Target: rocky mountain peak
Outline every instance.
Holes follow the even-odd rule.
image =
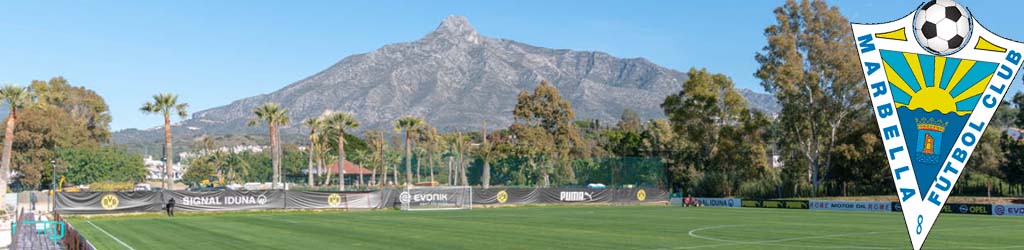
[[[457,43],[466,42],[477,44],[480,42],[480,37],[475,28],[471,25],[466,17],[453,15],[446,18],[441,23],[434,31],[427,35],[426,40],[444,40]]]

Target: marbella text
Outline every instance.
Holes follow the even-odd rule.
[[[926,192],[925,203],[936,207],[941,206],[966,163],[968,157],[976,145],[988,121],[977,119],[972,116],[964,130],[956,142],[945,165],[940,171],[934,183]],[[863,62],[867,73],[872,101],[875,105],[875,112],[885,141],[896,140],[903,140],[898,118],[895,112],[895,105],[888,91],[888,85],[881,61],[874,61],[869,57],[865,57]],[[994,112],[1001,101],[1002,97],[1021,62],[1022,54],[1013,50],[1008,50],[995,74],[1001,81],[994,78],[984,93],[979,106],[975,109],[974,113]],[[910,166],[893,167],[895,180],[901,198],[904,202],[918,194],[917,187],[913,176],[906,172],[911,170]],[[903,146],[897,146],[886,149],[888,157],[891,162],[909,162],[909,155]],[[876,50],[873,40],[874,36],[870,34],[858,37],[859,51],[863,54]],[[886,145],[905,145],[899,142]]]

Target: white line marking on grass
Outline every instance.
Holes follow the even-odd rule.
[[[129,249],[131,250],[135,250],[135,249],[103,229],[96,225],[90,221],[87,221],[87,224],[88,223],[97,229],[113,239],[117,242]]]
[[[689,236],[700,239],[723,242],[727,244],[692,246],[673,248],[674,249],[687,249],[737,245],[763,245],[767,243],[774,243],[794,241],[809,239],[815,239],[834,238],[861,235],[869,235],[882,233],[884,232],[862,232],[826,235],[808,236],[756,241],[739,241],[698,235],[696,232],[714,229],[745,226],[747,225],[720,225],[718,226],[703,227],[691,230],[688,233]],[[841,248],[852,249],[888,249],[890,248],[850,246],[840,246]]]
[[[691,230],[687,233],[690,237],[724,243],[714,244],[691,246],[682,246],[668,249],[678,250],[685,249],[699,249],[715,247],[742,245],[749,245],[768,246],[766,245],[797,247],[812,247],[822,249],[901,249],[903,248],[883,247],[838,245],[828,246],[777,244],[772,243],[778,243],[803,240],[808,239],[816,239],[835,238],[862,235],[869,235],[885,233],[897,233],[903,231],[893,231],[889,232],[879,231],[848,233],[827,235],[811,236],[805,236],[801,237],[754,241],[741,241],[704,236],[697,234],[697,232],[714,229],[746,226],[750,225],[719,225],[713,226],[703,227]],[[1000,249],[1015,249],[1024,248],[1024,245],[1016,246],[999,246],[987,247],[983,246],[929,247],[929,249],[975,249],[979,250]],[[937,230],[932,231],[947,231],[967,229],[968,228],[957,228],[959,229]],[[976,228],[987,229],[998,228],[998,226],[993,227],[989,226],[987,227],[978,227]]]

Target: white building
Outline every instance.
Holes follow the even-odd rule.
[[[212,152],[207,150],[202,150],[195,152],[185,152],[179,153],[179,157],[182,162],[187,162],[190,160],[206,155],[213,153],[220,152],[238,154],[243,152],[260,153],[269,148],[265,146],[255,145],[237,145],[232,147],[220,147],[212,150]]]
[[[158,160],[154,160],[151,155],[144,158],[144,165],[147,171],[147,179],[154,180],[164,180],[164,170],[165,162]],[[181,180],[184,173],[188,167],[179,163],[175,163],[172,169],[172,180],[176,181]]]

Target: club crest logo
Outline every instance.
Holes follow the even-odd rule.
[[[643,189],[641,189],[637,191],[636,196],[637,200],[640,201],[645,201],[647,197],[646,191]]]
[[[341,205],[342,201],[341,197],[340,195],[336,193],[333,193],[328,196],[327,201],[328,205],[332,207],[337,207]]]
[[[101,205],[104,209],[108,210],[112,210],[117,208],[119,205],[119,201],[118,197],[114,194],[105,194],[101,199]]]
[[[912,244],[915,249],[920,249],[982,135],[1020,68],[1024,44],[1001,37],[984,28],[971,14],[969,9],[952,0],[933,0],[922,4],[910,14],[896,21],[878,24],[852,24],[853,31],[874,113],[879,126],[888,160]]]
[[[507,194],[506,190],[501,190],[503,191],[499,191],[496,195],[496,199],[499,204],[504,204],[506,201],[507,203],[508,196],[508,192]]]

